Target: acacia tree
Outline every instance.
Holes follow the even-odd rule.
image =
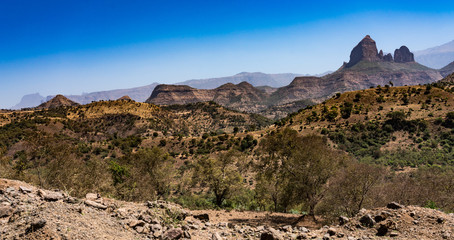
[[[202,187],[206,187],[215,195],[215,203],[219,208],[225,199],[229,198],[234,191],[241,186],[242,179],[241,174],[245,169],[245,157],[236,151],[231,150],[225,153],[220,154],[218,158],[213,158],[203,157],[199,159],[195,167],[193,178],[194,183],[198,183]]]
[[[331,211],[337,212],[351,216],[355,215],[366,205],[371,206],[374,200],[371,194],[376,186],[380,184],[386,174],[385,168],[364,163],[360,163],[352,160],[343,168],[337,174],[330,182],[329,191],[329,200],[327,200],[327,204],[331,206]]]
[[[173,179],[175,175],[174,165],[173,167],[174,159],[168,154],[158,147],[154,147],[150,149],[142,149],[135,153],[126,156],[120,159],[120,163],[125,165],[127,167],[130,177],[129,176],[123,185],[127,188],[139,190],[132,194],[126,193],[132,198],[136,198],[145,199],[151,197],[165,198],[171,191],[173,186]]]
[[[326,190],[325,186],[329,178],[331,178],[335,172],[340,161],[344,155],[328,147],[324,137],[314,135],[304,136],[299,136],[296,131],[286,128],[278,132],[268,135],[262,140],[259,150],[261,154],[260,161],[258,166],[262,173],[261,176],[270,179],[275,179],[274,182],[280,184],[279,188],[284,190],[281,195],[281,202],[296,205],[301,203],[305,206],[309,216],[315,217],[315,208],[325,195]]]

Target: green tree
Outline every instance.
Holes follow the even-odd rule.
[[[340,111],[341,109],[341,114],[342,118],[347,119],[351,116],[351,113],[353,109],[353,104],[350,102],[346,102],[341,106]]]
[[[125,183],[129,192],[127,198],[133,198],[146,199],[151,197],[164,198],[170,193],[173,187],[173,179],[175,175],[175,171],[173,166],[174,160],[170,155],[157,146],[152,148],[142,149],[135,153],[126,156],[121,159],[120,163],[128,169],[128,175],[131,175]]]
[[[343,155],[328,146],[324,137],[314,135],[304,136],[299,136],[296,131],[289,128],[285,128],[279,132],[266,136],[262,141],[260,145],[260,150],[262,154],[258,167],[270,179],[274,178],[281,184],[280,188],[284,190],[286,198],[281,200],[290,200],[289,202],[295,205],[302,203],[310,216],[314,217],[317,204],[324,198],[326,191],[325,187],[328,180],[336,171],[339,163]]]
[[[327,201],[327,205],[331,206],[331,211],[335,213],[347,214],[349,216],[355,216],[366,204],[369,208],[372,205],[368,204],[373,200],[371,195],[372,189],[381,182],[386,174],[384,168],[363,163],[359,163],[353,160],[339,171],[337,175],[333,178],[329,187],[329,196]]]
[[[236,151],[231,150],[222,154],[221,154],[216,158],[203,157],[197,161],[193,177],[194,184],[198,184],[202,187],[206,187],[215,195],[215,204],[219,207],[221,207],[224,200],[230,197],[232,193],[240,187],[241,187],[242,179],[241,174],[245,169],[245,157]]]

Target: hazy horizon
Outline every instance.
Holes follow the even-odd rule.
[[[174,83],[187,80],[230,76],[242,72],[317,74],[335,70],[348,60],[351,49],[366,35],[370,35],[377,43],[377,48],[390,53],[404,44],[413,52],[437,46],[454,40],[454,3],[446,1],[433,1],[429,3],[416,3],[409,1],[386,1],[375,4],[367,2],[325,2],[308,4],[291,1],[231,1],[227,3],[196,1],[187,2],[173,1],[95,1],[79,1],[73,4],[59,1],[17,1],[7,0],[0,3],[0,21],[2,36],[0,40],[0,68],[1,90],[0,108],[8,108],[18,103],[23,95],[39,92],[43,96],[58,94],[75,94],[143,86],[154,82],[165,83]]]

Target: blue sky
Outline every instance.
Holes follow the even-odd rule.
[[[190,79],[227,76],[246,71],[250,72],[281,73],[287,72],[315,74],[339,68],[343,61],[348,61],[350,50],[368,33],[376,40],[379,49],[390,52],[404,44],[414,51],[436,46],[454,40],[454,1],[314,1],[310,3],[303,1],[248,1],[244,0],[216,1],[183,1],[161,0],[95,1],[1,0],[0,7],[0,108],[10,107],[18,102],[23,95],[38,92],[44,96],[57,93],[68,94],[142,86],[155,82],[173,83]]]

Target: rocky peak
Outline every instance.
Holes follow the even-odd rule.
[[[353,66],[362,60],[371,61],[380,61],[380,59],[376,45],[376,42],[368,35],[365,36],[353,49],[350,55],[350,60],[345,67],[349,67]]]
[[[56,96],[50,100],[44,103],[43,103],[37,107],[38,109],[55,108],[63,106],[75,106],[79,105],[79,104],[69,99],[62,95],[58,95]]]
[[[389,53],[383,56],[383,61],[388,62],[393,62],[393,57],[391,53]]]
[[[131,101],[133,100],[127,95],[126,95],[124,96],[123,96],[117,100]]]
[[[400,48],[395,50],[394,55],[394,61],[399,63],[414,62],[415,62],[414,58],[414,54],[410,52],[410,50],[405,46],[401,46]]]

